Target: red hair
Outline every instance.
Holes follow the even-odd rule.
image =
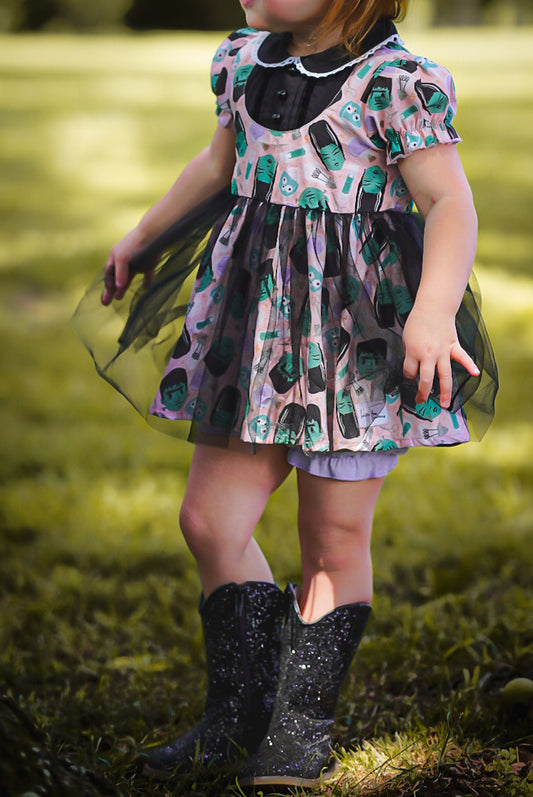
[[[407,10],[408,0],[332,0],[319,29],[320,36],[326,35],[341,27],[342,33],[342,44],[349,50],[357,55],[359,46],[366,35],[377,21],[381,19],[400,20],[404,18]]]

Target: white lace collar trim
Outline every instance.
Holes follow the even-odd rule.
[[[376,45],[359,56],[345,62],[340,66],[328,71],[320,72],[316,72],[306,67],[302,61],[312,61],[314,55],[306,56],[289,56],[281,61],[271,62],[263,61],[259,56],[259,50],[269,34],[258,41],[255,50],[255,60],[258,65],[267,68],[275,68],[292,65],[303,75],[316,78],[334,75],[367,59],[386,46],[393,44],[405,47],[405,44],[399,34],[395,33],[380,42]]]

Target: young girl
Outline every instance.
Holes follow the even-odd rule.
[[[392,23],[405,12],[406,0],[240,0],[250,27],[228,36],[215,55],[211,72],[219,123],[211,142],[185,169],[171,189],[112,250],[105,271],[102,301],[127,316],[118,347],[107,357],[90,326],[97,283],[82,302],[75,321],[103,375],[138,405],[133,381],[140,363],[164,364],[153,385],[139,378],[153,417],[188,422],[196,444],[180,518],[181,529],[198,565],[203,590],[201,613],[205,637],[209,687],[204,716],[187,736],[148,755],[146,772],[155,777],[189,769],[196,759],[210,764],[233,760],[245,747],[250,757],[241,774],[241,784],[313,784],[330,771],[331,727],[338,693],[366,625],[372,597],[370,542],[373,511],[384,478],[410,446],[459,444],[484,431],[492,416],[498,378],[489,341],[468,281],[476,245],[476,217],[471,194],[455,146],[460,140],[454,128],[455,97],[452,76],[435,62],[409,53]],[[268,498],[296,467],[303,587],[288,587],[284,600],[253,534]],[[187,275],[199,265],[180,337],[172,330],[183,311],[176,298]],[[143,284],[124,292],[138,271],[146,273]]]

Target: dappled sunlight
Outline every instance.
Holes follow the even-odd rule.
[[[515,232],[509,231],[504,234],[498,231],[482,228],[479,233],[478,250],[478,259],[479,263],[487,262],[504,266],[507,262],[511,268],[514,261],[527,262],[531,257],[531,235],[526,232]],[[527,180],[532,179],[529,174]]]
[[[392,787],[395,781],[401,782],[404,789],[411,776],[414,784],[423,776],[435,775],[440,767],[452,765],[462,756],[461,747],[452,740],[449,729],[441,727],[432,731],[426,736],[398,733],[391,737],[385,737],[363,742],[360,749],[354,752],[339,754],[338,759],[342,773],[337,782],[341,785],[349,782],[354,795],[362,795],[386,786]]]
[[[45,36],[38,34],[0,35],[0,68],[23,75],[26,70],[33,71],[83,72],[112,74],[120,71],[166,73],[176,70],[207,73],[214,50],[224,34],[212,33],[148,33],[126,36],[49,34]]]
[[[476,100],[499,104],[501,100],[531,102],[530,74],[533,67],[533,31],[529,28],[484,28],[481,35],[472,35],[471,29],[446,28],[427,30],[417,30],[407,25],[400,29],[411,50],[416,53],[431,54],[432,58],[452,71],[458,91],[460,106]],[[488,53],[501,53],[507,50],[513,57],[489,58]],[[502,119],[498,113],[498,123]]]
[[[153,174],[145,162],[138,118],[119,112],[113,114],[92,112],[71,115],[52,124],[48,132],[49,140],[50,165],[61,178],[66,176],[71,186],[81,192],[94,189],[108,192],[112,195],[116,190],[121,194],[129,189],[150,191]]]
[[[185,486],[175,474],[161,473],[154,477],[115,472],[111,478],[108,474],[95,475],[82,489],[75,472],[71,480],[52,476],[34,479],[22,479],[8,491],[0,487],[0,495],[3,507],[15,527],[31,529],[38,533],[44,544],[71,550],[79,558],[92,554],[100,555],[105,549],[109,557],[127,558],[133,553],[140,554],[163,549],[169,557],[186,548],[178,527],[178,510]]]
[[[216,125],[208,65],[222,34],[199,34],[0,36],[0,159],[3,169],[0,197],[4,223],[0,232],[0,314],[3,420],[0,466],[0,576],[5,587],[0,600],[1,675],[16,701],[46,733],[51,749],[72,752],[83,766],[110,776],[131,797],[147,793],[131,766],[131,757],[147,737],[156,742],[189,728],[201,711],[200,674],[203,652],[197,608],[201,585],[177,521],[194,447],[150,429],[121,396],[95,374],[94,366],[68,324],[83,292],[104,265],[110,248],[172,183],[184,164],[207,142]],[[531,596],[533,506],[531,501],[533,433],[530,396],[533,392],[533,278],[531,273],[533,172],[529,142],[533,121],[530,77],[533,66],[533,31],[437,31],[426,32],[405,26],[405,38],[415,52],[427,53],[453,70],[460,98],[458,127],[465,140],[459,149],[473,187],[481,223],[476,272],[502,379],[495,422],[480,444],[409,452],[385,482],[376,512],[373,548],[376,588],[373,615],[340,704],[339,737],[356,748],[339,754],[340,772],[334,782],[312,793],[350,797],[443,792],[464,794],[477,779],[498,771],[494,795],[519,784],[520,748],[499,749],[532,731],[527,715],[501,709],[501,685],[531,670],[533,611]],[[271,498],[256,535],[280,584],[300,582],[295,472]],[[235,794],[234,781],[218,790],[208,775],[190,781],[190,794]],[[111,309],[102,309],[102,340],[115,339],[122,325]],[[490,60],[486,55],[507,49],[513,58]],[[166,786],[149,785],[154,795],[170,794]]]

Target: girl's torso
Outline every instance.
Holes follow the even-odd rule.
[[[412,55],[405,47],[391,23],[381,23],[366,42],[372,46],[356,58],[335,48],[306,58],[291,57],[286,49],[287,36],[244,30],[232,34],[220,47],[213,62],[212,85],[218,100],[219,122],[235,129],[237,158],[232,188],[233,193],[279,204],[330,210],[337,213],[372,212],[384,210],[410,211],[412,200],[398,169],[398,160],[418,149],[460,140],[452,125],[455,105],[453,82],[448,72],[430,60]]]

